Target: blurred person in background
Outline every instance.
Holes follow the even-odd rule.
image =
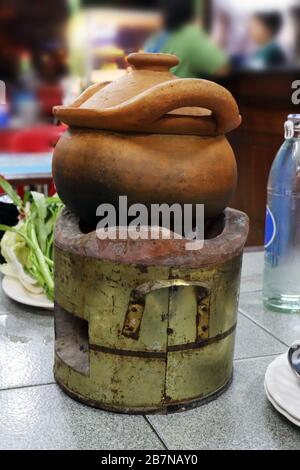
[[[248,58],[245,65],[251,68],[259,69],[280,66],[286,64],[286,58],[284,53],[277,41],[277,38],[281,30],[283,23],[282,14],[274,11],[274,12],[257,13],[253,15],[250,21],[250,26],[249,30],[251,39],[255,45],[256,49]]]
[[[224,75],[228,70],[228,57],[211,39],[196,20],[196,4],[195,0],[160,0],[159,3],[163,19],[163,29],[152,37],[146,44],[144,48],[146,52],[175,54],[179,57],[180,61],[179,65],[173,68],[172,72],[180,78],[190,78],[207,77],[215,75]]]
[[[300,5],[291,9],[290,14],[291,12],[291,17],[293,21],[294,27],[295,36],[294,47],[294,62],[296,65],[300,65]]]

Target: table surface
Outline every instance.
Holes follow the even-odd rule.
[[[0,291],[0,449],[150,449],[156,450],[213,449],[300,449],[300,430],[276,412],[266,399],[263,385],[266,368],[276,356],[286,351],[288,347],[299,335],[300,315],[283,315],[266,311],[262,308],[261,295],[263,252],[245,253],[243,268],[233,383],[229,390],[216,400],[195,410],[166,416],[131,416],[109,413],[82,405],[65,395],[54,382],[52,370],[54,339],[52,314],[19,305],[10,300]]]
[[[48,153],[20,153],[16,154],[8,153],[0,153],[0,174],[9,180],[20,179],[32,179],[35,177],[51,177],[52,171],[52,152]]]

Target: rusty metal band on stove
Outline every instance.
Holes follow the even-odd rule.
[[[166,359],[169,352],[182,352],[190,350],[200,349],[220,341],[231,335],[236,329],[236,323],[230,329],[223,333],[199,342],[190,343],[171,346],[168,347],[166,352],[154,351],[138,351],[118,349],[108,348],[108,347],[92,344],[89,345],[89,349],[98,352],[124,356],[139,357],[144,357],[156,359]]]

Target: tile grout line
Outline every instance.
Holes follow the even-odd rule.
[[[32,314],[41,316],[46,318],[48,317],[49,318],[53,317],[53,312],[47,313],[48,312],[46,309],[42,310],[37,310],[37,312],[36,312],[33,310],[18,310],[20,311],[13,309],[15,310],[0,311],[0,316],[3,315],[9,315],[28,314]]]
[[[167,446],[161,436],[160,436],[155,428],[150,421],[147,416],[143,415],[145,416],[143,416],[147,424],[149,425],[151,429],[155,434],[165,450],[169,450]]]
[[[255,356],[243,358],[238,358],[234,359],[234,363],[237,362],[246,361],[254,359],[262,359],[270,357],[277,357],[282,354],[284,354],[282,352],[278,353],[268,354],[260,356]]]
[[[41,384],[21,385],[19,386],[9,387],[0,389],[0,393],[6,391],[17,390],[26,389],[30,388],[47,386],[51,385],[55,385],[57,383],[54,381],[52,382]]]
[[[279,338],[265,327],[258,322],[249,315],[244,311],[240,308],[239,307],[239,312],[245,317],[257,326],[263,330],[268,334],[285,346],[288,347],[289,347],[289,345]]]
[[[241,296],[243,294],[255,293],[262,292],[262,290],[261,289],[247,290],[242,290],[242,288],[241,288],[240,292]]]

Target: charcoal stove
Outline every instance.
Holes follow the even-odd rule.
[[[95,232],[84,234],[80,230],[79,219],[65,209],[57,224],[55,242],[55,363],[54,372],[57,383],[72,397],[87,404],[110,411],[139,414],[150,413],[166,413],[185,410],[200,405],[217,396],[227,388],[232,378],[233,358],[242,257],[242,253],[248,232],[248,219],[246,215],[233,209],[226,209],[221,232],[213,238],[205,240],[204,247],[198,251],[186,251],[186,240],[99,240]]]

